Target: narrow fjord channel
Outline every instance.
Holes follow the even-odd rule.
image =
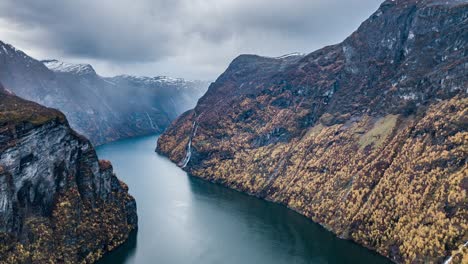
[[[97,149],[99,158],[111,160],[118,176],[129,185],[130,193],[137,199],[139,222],[139,229],[126,243],[100,261],[101,264],[135,263],[156,263],[169,264],[190,263],[217,264],[224,263],[229,264],[246,263],[259,264],[282,263],[286,264],[299,263],[390,263],[388,260],[367,249],[349,241],[341,240],[317,224],[283,206],[265,201],[189,176],[169,160],[154,152],[157,135],[123,140],[102,146]]]

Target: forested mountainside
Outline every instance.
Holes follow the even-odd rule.
[[[34,101],[49,107],[57,108],[65,113],[73,129],[86,136],[95,144],[100,144],[127,137],[157,133],[162,132],[176,116],[194,106],[199,97],[203,94],[208,86],[208,82],[198,81],[189,81],[167,77],[138,77],[125,75],[108,78],[99,76],[90,64],[73,64],[52,60],[38,61],[10,45],[0,41],[0,80],[8,90],[23,98]]]
[[[372,249],[398,263],[440,263],[448,259],[453,263],[468,263],[468,166],[468,100],[467,96],[468,36],[468,0],[439,1],[435,0],[388,0],[350,36],[341,43],[323,48],[305,56],[270,58],[253,55],[242,55],[235,59],[224,73],[213,83],[194,109],[181,115],[158,140],[157,151],[167,156],[191,174],[269,200],[283,204],[321,224],[338,235]]]
[[[0,87],[0,251],[0,263],[70,263],[93,262],[125,241],[131,231],[137,228],[136,202],[128,193],[128,187],[113,174],[111,162],[99,160],[90,142],[85,138],[79,135],[70,128],[64,115],[60,112],[17,97]]]

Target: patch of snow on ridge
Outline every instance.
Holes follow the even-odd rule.
[[[292,57],[296,57],[300,56],[301,57],[306,55],[305,53],[293,52],[295,53],[286,54],[275,58],[278,59],[283,59]]]
[[[11,56],[13,54],[22,55],[20,56],[26,57],[26,54],[20,50],[19,50],[15,47],[10,44],[3,42],[0,39],[0,45],[5,53],[10,55]],[[0,49],[0,53],[2,53],[1,51]]]
[[[292,58],[303,57],[307,55],[308,54],[297,52],[292,52],[294,53],[290,53],[280,56],[276,57],[268,56],[258,55],[254,55],[244,54],[247,56],[256,56],[258,57],[271,59],[280,60]]]
[[[148,85],[158,83],[170,84],[174,84],[185,83],[186,81],[182,78],[174,78],[166,76],[161,76],[151,77],[141,76],[125,75],[121,75],[116,77],[126,79],[130,81],[143,83]]]
[[[56,60],[44,60],[43,62],[46,67],[55,72],[75,73],[80,74],[86,74],[95,73],[95,72],[91,65],[87,64],[75,64],[63,62]]]

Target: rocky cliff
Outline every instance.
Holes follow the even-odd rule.
[[[126,240],[130,232],[137,228],[136,202],[129,194],[127,186],[114,175],[111,164],[107,161],[99,161],[90,142],[76,133],[70,128],[64,115],[58,111],[19,98],[0,87],[0,263],[91,263]]]
[[[0,81],[14,93],[23,98],[37,102],[48,107],[53,107],[65,113],[73,129],[86,136],[95,144],[100,144],[126,137],[158,133],[162,132],[175,117],[193,106],[208,86],[208,82],[182,80],[165,77],[151,77],[120,76],[109,78],[99,76],[90,64],[74,64],[53,60],[38,61],[10,45],[0,41]]]
[[[236,58],[199,101],[195,109],[182,114],[159,139],[157,149],[191,174],[269,200],[283,204],[321,224],[341,237],[353,240],[399,263],[439,263],[449,258],[454,263],[467,263],[468,219],[468,115],[467,80],[468,2],[464,0],[439,1],[435,0],[388,0],[350,36],[341,43],[323,48],[305,56],[289,56],[278,58],[268,58],[252,55],[243,55]]]

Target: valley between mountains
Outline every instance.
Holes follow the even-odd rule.
[[[205,81],[193,81],[163,76],[149,77],[141,76],[121,75],[113,77],[103,77],[97,74],[93,67],[88,64],[74,64],[53,60],[47,60],[39,61],[10,45],[0,41],[0,80],[8,90],[23,98],[37,102],[46,106],[58,109],[65,113],[73,129],[89,138],[93,144],[98,145],[129,137],[161,133],[170,123],[177,116],[195,105],[196,101],[205,91],[209,83]]]
[[[139,218],[131,187],[118,178],[110,161],[99,159],[94,147],[130,137],[158,135],[155,155],[152,143],[147,157],[148,138],[140,139],[132,150],[136,157],[119,159],[119,165],[137,160],[159,164],[162,168],[140,166],[124,177],[149,188],[168,201],[167,210],[141,214],[181,224],[176,231],[187,232],[194,226],[204,228],[219,219],[229,215],[224,226],[252,227],[251,220],[266,229],[249,228],[249,232],[267,230],[261,219],[271,217],[270,208],[281,214],[280,205],[264,206],[263,199],[286,206],[307,218],[300,220],[282,216],[277,219],[295,219],[303,226],[316,222],[335,235],[378,253],[357,250],[355,255],[399,263],[468,263],[468,0],[386,0],[358,29],[340,43],[324,47],[309,54],[293,53],[278,58],[247,54],[237,56],[214,83],[162,76],[150,77],[126,75],[102,77],[88,64],[74,64],[52,59],[38,60],[0,40],[0,263],[94,263],[120,249],[137,231],[140,223],[148,224]],[[201,216],[192,203],[207,211],[221,206],[213,197],[224,197],[224,205],[237,209],[235,201],[243,201],[238,220],[235,214],[213,213]],[[208,181],[261,199],[247,200],[215,188],[202,193]],[[203,247],[205,238],[213,244],[220,244],[212,237],[207,238],[194,231],[189,242]],[[190,181],[185,194],[172,185],[188,179],[187,175],[205,180]],[[247,218],[244,207],[256,203],[262,212]],[[289,225],[285,230],[272,230],[294,239],[300,236]],[[210,250],[189,248],[186,252],[200,252],[195,258],[202,261]],[[128,175],[139,173],[160,178],[161,187],[140,175]],[[145,210],[159,210],[153,200],[143,202]],[[115,157],[126,149],[113,146],[109,148]],[[281,229],[275,217],[267,227]],[[151,222],[156,234],[166,227]],[[171,182],[162,176],[184,177]],[[131,141],[125,141],[122,146],[131,146]],[[180,246],[179,240],[170,241]]]

